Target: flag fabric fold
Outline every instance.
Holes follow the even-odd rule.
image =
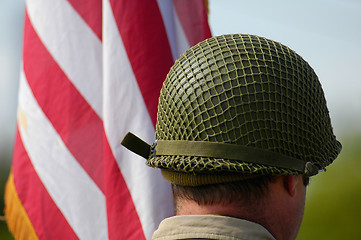
[[[202,0],[102,0],[81,1],[77,0],[27,0],[24,27],[23,57],[21,65],[17,126],[12,168],[7,184],[5,195],[5,211],[9,228],[17,239],[149,239],[161,220],[173,214],[173,205],[170,186],[163,179],[157,169],[148,168],[143,159],[128,151],[119,144],[123,136],[130,130],[150,143],[154,141],[154,135],[159,92],[168,70],[181,53],[198,42],[211,36],[207,18],[207,3]]]

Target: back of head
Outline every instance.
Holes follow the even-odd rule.
[[[314,175],[334,161],[341,149],[341,145],[334,136],[322,87],[314,71],[304,59],[287,47],[277,42],[253,35],[234,34],[214,37],[201,42],[184,53],[173,65],[163,85],[159,100],[156,130],[156,141],[150,150],[146,151],[147,165],[161,169],[164,177],[170,182],[183,186],[196,186],[237,181],[256,176],[302,174],[309,176]],[[128,147],[137,152],[132,145],[137,145],[137,140],[128,141]]]

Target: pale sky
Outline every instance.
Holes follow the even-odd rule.
[[[245,33],[254,34],[272,39],[280,42],[294,50],[304,58],[315,70],[323,86],[336,135],[355,132],[361,133],[361,76],[359,72],[361,68],[361,0],[305,0],[301,1],[287,0],[261,0],[255,1],[233,0],[209,0],[209,21],[213,35],[217,35],[229,33]]]
[[[255,1],[233,0],[209,0],[209,22],[213,35],[219,35],[229,33],[245,33],[254,34],[272,39],[281,42],[297,52],[314,68],[323,86],[335,131],[337,135],[348,133],[357,132],[361,133],[361,76],[360,72],[361,66],[361,0],[305,0],[301,1],[287,0],[261,0]],[[15,131],[18,82],[21,57],[22,29],[24,10],[24,0],[0,0],[0,107],[2,111],[0,115],[0,151],[6,148],[12,148]]]
[[[0,3],[0,107],[1,111],[0,116],[0,151],[11,150],[15,133],[16,119],[17,97],[21,56],[22,31],[24,12],[24,4],[23,0],[1,0]]]

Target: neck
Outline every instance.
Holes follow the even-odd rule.
[[[276,237],[276,232],[275,228],[282,224],[283,219],[278,216],[271,216],[271,218],[267,217],[269,215],[269,211],[262,207],[262,203],[251,207],[249,206],[238,206],[230,204],[228,205],[219,205],[215,204],[209,205],[199,205],[194,201],[182,199],[177,208],[177,215],[206,215],[210,214],[215,215],[220,215],[232,217],[247,220],[261,225],[267,229],[272,235]],[[278,224],[273,226],[271,222],[275,222]]]
[[[271,183],[269,187],[269,193],[266,198],[247,205],[241,205],[238,203],[225,205],[221,204],[198,205],[197,203],[191,200],[183,199],[177,199],[177,215],[197,215],[212,214],[228,216],[242,219],[254,222],[259,224],[266,228],[277,240],[290,240],[296,238],[303,214],[303,206],[298,205],[292,198],[287,197],[289,194],[282,185],[284,184],[279,178],[275,183]]]

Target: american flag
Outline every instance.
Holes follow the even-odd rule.
[[[119,145],[122,138],[129,130],[150,143],[154,142],[154,130],[159,92],[168,70],[181,53],[198,42],[211,36],[207,20],[207,3],[203,0],[51,0],[27,0],[26,7],[18,109],[18,120],[12,168],[6,188],[6,215],[9,228],[18,239],[149,239],[161,220],[174,213],[170,187],[162,178],[158,170],[147,167],[144,160]]]

